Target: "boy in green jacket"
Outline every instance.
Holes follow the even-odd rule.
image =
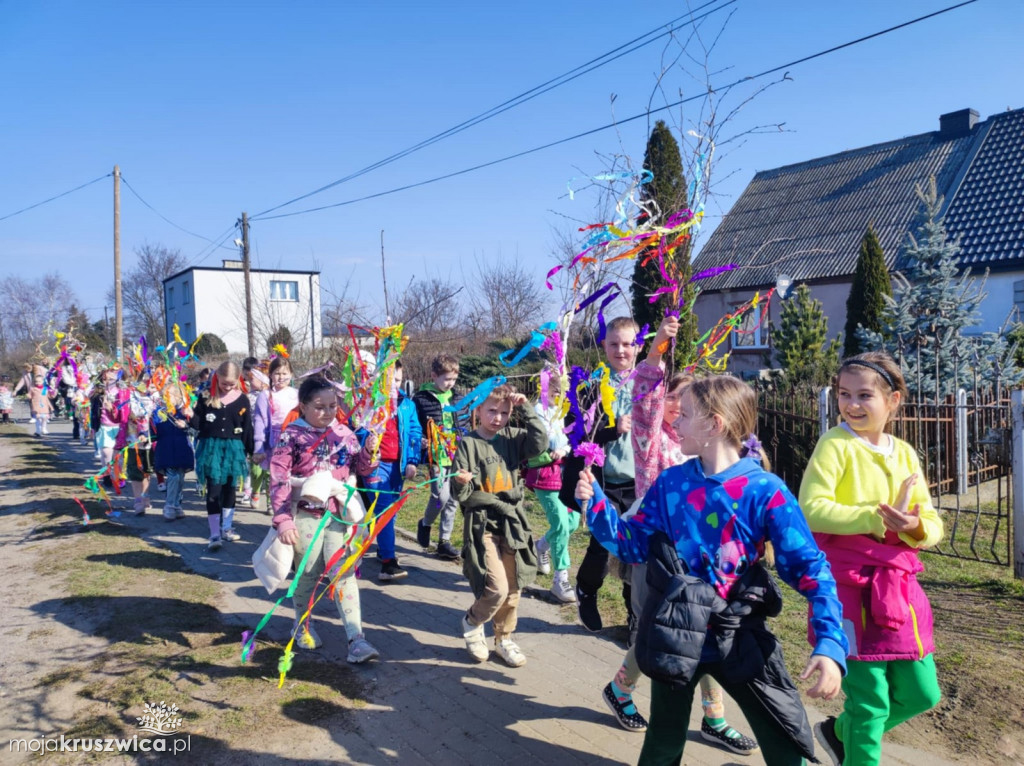
[[[524,490],[518,466],[546,451],[548,439],[545,423],[528,403],[527,398],[508,385],[496,387],[477,409],[479,427],[460,441],[455,455],[451,489],[464,514],[463,570],[477,599],[462,619],[461,626],[468,653],[477,663],[487,660],[489,653],[484,634],[484,624],[493,619],[495,650],[510,667],[521,667],[527,660],[511,636],[516,626],[520,590],[535,577],[537,564],[536,550],[524,508]],[[513,407],[518,407],[526,429],[507,426]]]

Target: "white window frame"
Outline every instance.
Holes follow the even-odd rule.
[[[744,317],[743,325],[739,329],[744,332],[733,331],[730,335],[730,346],[733,351],[766,350],[770,348],[768,316],[766,316],[754,333],[749,332],[750,328],[754,327],[761,317],[762,308],[761,305],[748,311]],[[734,303],[731,310],[735,311],[746,303],[745,301]]]
[[[269,283],[270,286],[269,293],[271,301],[280,302],[288,302],[297,303],[299,299],[298,281],[286,280],[271,280]]]

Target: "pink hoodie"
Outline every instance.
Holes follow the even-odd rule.
[[[631,438],[633,445],[635,466],[636,498],[642,499],[664,469],[683,463],[690,457],[681,452],[679,440],[670,424],[664,423],[664,402],[666,391],[664,367],[643,363],[637,365],[634,378]]]
[[[885,540],[880,541],[869,535],[846,535],[814,534],[815,539],[828,560],[837,583],[837,592],[843,607],[843,627],[850,641],[850,659],[868,661],[919,660],[934,652],[932,609],[915,575],[923,570],[917,550],[907,545],[893,532],[887,532]],[[809,639],[814,643],[813,632],[809,629]]]

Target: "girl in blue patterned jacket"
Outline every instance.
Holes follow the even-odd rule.
[[[813,739],[798,696],[786,673],[777,642],[762,621],[782,604],[768,592],[776,588],[760,563],[768,539],[775,545],[778,574],[809,600],[817,643],[801,679],[819,675],[808,695],[830,699],[838,695],[848,644],[841,627],[841,609],[829,565],[815,543],[795,498],[777,476],[765,471],[757,460],[744,456],[745,443],[756,427],[756,395],[750,386],[728,375],[695,380],[680,396],[680,415],[674,424],[682,452],[698,457],[663,471],[632,518],[619,519],[588,471],[582,471],[576,497],[588,502],[588,523],[595,538],[626,563],[648,562],[652,591],[645,606],[638,643],[671,647],[675,671],[652,678],[651,716],[640,758],[640,764],[678,764],[681,760],[694,691],[702,675],[710,674],[739,705],[755,733],[767,764],[801,764],[803,757],[813,757]],[[687,602],[682,604],[686,625],[666,624],[657,608],[668,602],[670,588],[653,588],[651,569],[666,571],[674,563],[679,572],[669,585],[686,584]],[[751,583],[759,584],[765,608],[752,616],[748,598]],[[753,636],[762,652],[744,652],[736,658],[741,642]],[[763,656],[751,670],[751,657]]]

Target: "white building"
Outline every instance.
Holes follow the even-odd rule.
[[[165,325],[168,338],[172,338],[172,327],[177,323],[183,340],[190,344],[201,334],[214,334],[223,340],[231,354],[244,354],[247,350],[244,274],[241,261],[224,260],[222,267],[192,267],[169,277],[163,281],[165,304]],[[319,272],[284,270],[250,269],[252,314],[257,356],[266,355],[267,339],[284,326],[291,337],[291,348],[318,348],[322,345],[320,279]]]

